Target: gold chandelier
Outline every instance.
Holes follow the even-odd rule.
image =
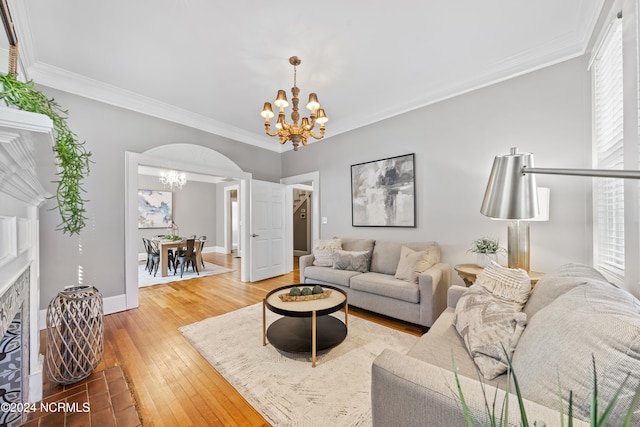
[[[300,143],[306,146],[308,137],[310,136],[316,139],[323,139],[325,131],[325,124],[328,120],[324,110],[322,109],[315,93],[311,93],[306,108],[311,111],[309,118],[303,117],[299,126],[300,116],[298,105],[299,103],[299,89],[296,85],[296,67],[301,64],[301,60],[296,56],[289,57],[289,63],[294,66],[294,85],[291,91],[293,95],[292,100],[293,106],[291,117],[293,124],[290,124],[285,121],[285,115],[284,110],[289,104],[287,100],[285,90],[279,90],[273,105],[279,108],[278,118],[275,125],[277,132],[270,132],[270,119],[274,117],[274,113],[270,102],[265,102],[261,116],[265,118],[265,133],[271,136],[278,136],[280,144],[285,144],[290,139],[296,152]],[[313,130],[316,123],[320,124],[319,135],[315,134]]]

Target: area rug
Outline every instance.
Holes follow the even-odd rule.
[[[370,395],[372,362],[384,349],[391,348],[404,353],[417,341],[417,337],[376,324],[350,315],[348,337],[339,346],[318,354],[316,369],[312,368],[310,355],[298,355],[281,353],[269,344],[262,346],[262,303],[254,305],[180,328],[182,334],[234,387],[265,419],[275,426],[371,426],[371,404]],[[281,317],[267,310],[267,324]],[[344,319],[344,313],[338,312],[333,316]]]
[[[157,273],[155,277],[147,271],[145,269],[145,264],[139,264],[138,281],[139,287],[143,287],[189,279],[220,274],[234,271],[233,269],[229,269],[206,261],[204,270],[200,270],[198,276],[191,268],[187,271],[186,269],[181,279],[180,275],[180,271],[178,268],[178,273],[174,276],[172,271],[170,271],[168,276],[164,277],[160,277],[160,272]]]

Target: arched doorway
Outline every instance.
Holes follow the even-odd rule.
[[[249,186],[251,179],[251,173],[244,172],[237,164],[222,154],[209,148],[197,145],[180,143],[160,146],[141,153],[125,152],[125,281],[126,309],[138,307],[138,252],[137,213],[138,167],[141,165],[153,167],[172,169],[199,174],[221,176],[240,180],[240,221],[242,225],[248,224]],[[241,281],[248,281],[250,254],[246,250],[241,259]],[[240,226],[240,239],[243,247],[248,248],[248,234],[245,226]]]

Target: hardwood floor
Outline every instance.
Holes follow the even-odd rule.
[[[139,292],[139,308],[105,316],[105,348],[103,360],[96,371],[106,369],[117,365],[121,366],[132,388],[144,426],[266,426],[270,425],[243,398],[180,334],[179,327],[232,311],[261,301],[265,294],[272,289],[299,281],[299,271],[259,282],[246,283],[240,282],[240,259],[218,254],[204,254],[206,261],[233,268],[235,272],[143,288]],[[422,335],[422,330],[417,326],[352,308],[349,313],[415,335]],[[59,390],[59,386],[45,381],[45,397]],[[43,334],[42,348],[46,347]]]

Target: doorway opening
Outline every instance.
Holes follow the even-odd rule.
[[[224,253],[231,254],[236,258],[240,258],[242,255],[242,250],[240,240],[240,208],[238,196],[239,190],[239,184],[232,184],[224,188]]]
[[[293,195],[293,216],[292,220],[293,230],[293,252],[294,256],[301,256],[311,253],[311,234],[312,212],[311,207],[312,203],[311,196],[313,192],[313,187],[309,185],[303,185],[297,184],[292,187]]]
[[[238,238],[240,248],[248,247],[247,241],[248,233],[243,225],[248,223],[249,207],[249,184],[251,180],[251,173],[244,172],[237,164],[225,156],[209,148],[191,144],[170,144],[151,149],[142,153],[125,152],[125,283],[126,309],[138,307],[138,183],[138,172],[139,166],[177,170],[196,175],[223,177],[238,182],[239,223]],[[249,281],[248,277],[250,258],[249,254],[243,254],[241,261],[241,281]]]
[[[314,240],[320,239],[320,203],[319,199],[320,191],[320,179],[318,170],[304,174],[281,178],[280,183],[287,185],[287,191],[286,193],[288,206],[293,206],[294,200],[294,189],[306,190],[309,194],[309,203],[310,207],[305,214],[308,219],[309,233],[307,240],[310,252]],[[286,251],[287,255],[286,263],[287,271],[293,271],[294,267],[294,246],[293,223],[293,215],[288,215],[287,222],[287,230],[288,230]]]

